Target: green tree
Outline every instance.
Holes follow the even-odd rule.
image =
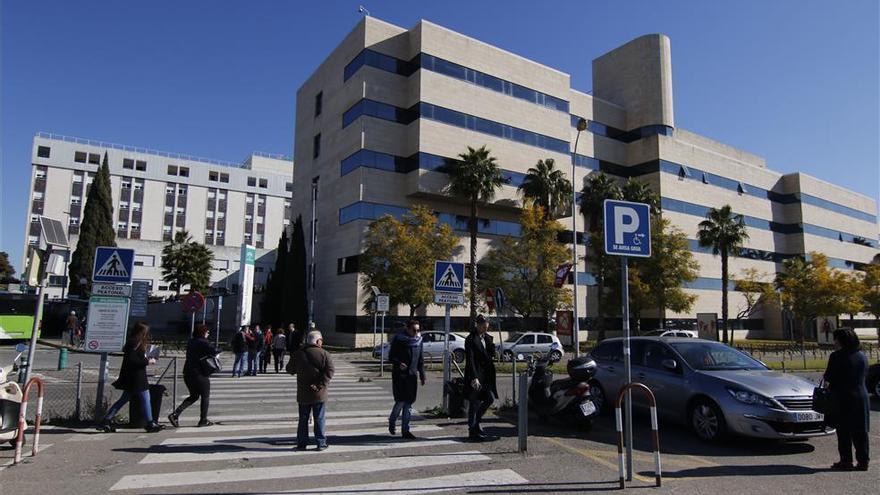
[[[0,252],[0,280],[6,280],[12,278],[16,271],[9,261],[9,257],[7,252]]]
[[[713,255],[720,255],[721,259],[722,291],[722,336],[723,342],[728,343],[728,286],[729,282],[728,259],[731,254],[736,255],[743,244],[749,237],[743,216],[732,212],[730,205],[725,205],[719,209],[711,208],[707,214],[705,219],[699,223],[698,238],[700,246],[712,248]]]
[[[557,221],[547,218],[542,207],[528,203],[523,209],[521,219],[522,230],[520,238],[506,237],[501,240],[499,245],[491,250],[483,259],[484,273],[481,279],[489,286],[501,287],[504,291],[507,304],[515,313],[525,318],[540,314],[548,326],[550,319],[559,307],[571,307],[571,292],[567,289],[554,287],[556,267],[568,260],[569,253],[565,246],[558,242],[557,237],[565,228]]]
[[[649,307],[658,308],[662,328],[667,309],[677,313],[689,313],[698,296],[684,291],[683,284],[697,280],[700,267],[690,251],[686,234],[681,230],[673,226],[668,219],[657,216],[652,218],[651,257],[635,260],[640,275],[648,288],[648,299]]]
[[[308,300],[308,283],[307,254],[302,217],[298,215],[294,223],[289,245],[288,258],[284,268],[283,283],[283,302],[281,315],[283,320],[283,324],[294,323],[299,330],[307,330],[309,313]]]
[[[289,256],[287,229],[285,227],[282,231],[275,254],[275,264],[268,276],[266,286],[261,303],[261,316],[264,321],[278,327],[283,324],[283,309],[285,304],[284,277]]]
[[[567,210],[571,202],[572,184],[565,176],[561,170],[555,169],[555,161],[551,158],[537,161],[536,166],[529,169],[522,183],[518,188],[525,198],[533,201],[535,205],[542,207],[546,218],[556,218],[561,215]]]
[[[369,288],[375,285],[389,295],[392,306],[404,304],[409,306],[409,316],[413,317],[418,308],[433,304],[433,260],[450,259],[459,242],[450,225],[439,223],[431,210],[423,205],[417,205],[399,220],[387,214],[371,223],[365,235],[365,249],[361,257],[360,270],[363,274],[362,285],[366,293],[373,295]],[[364,304],[369,305],[371,298]]]
[[[880,342],[880,265],[876,264],[870,264],[865,266],[865,271],[864,276],[860,279],[861,285],[860,290],[862,294],[863,311],[874,316],[877,329],[878,342]]]
[[[480,203],[485,203],[494,199],[496,191],[506,182],[502,175],[501,169],[489,150],[484,145],[477,149],[468,146],[466,152],[458,155],[459,160],[447,160],[442,170],[451,175],[448,191],[452,196],[456,196],[466,200],[469,206],[469,220],[468,224],[470,240],[470,255],[469,278],[471,283],[469,295],[470,301],[469,314],[470,318],[469,327],[473,327],[476,310],[476,295],[479,289],[476,264],[477,256],[478,207]]]
[[[660,215],[660,199],[657,193],[652,189],[648,183],[634,178],[628,178],[621,188],[621,195],[624,200],[634,202],[648,204],[652,215]]]
[[[77,243],[68,267],[69,281],[68,285],[69,293],[74,294],[80,294],[85,290],[90,290],[95,251],[98,246],[116,247],[108,156],[105,151],[102,165],[99,169],[88,191]],[[86,279],[85,287],[81,287],[80,279]]]
[[[179,297],[184,285],[189,285],[191,291],[205,292],[209,285],[213,259],[213,252],[202,244],[195,242],[186,230],[176,231],[172,241],[163,248],[162,254],[161,269],[163,280],[169,283],[171,287]]]
[[[591,262],[598,287],[598,304],[599,308],[596,321],[596,328],[599,340],[605,340],[605,317],[612,308],[616,306],[606,288],[606,280],[615,276],[617,264],[615,259],[605,254],[602,248],[604,239],[603,204],[606,199],[622,199],[622,190],[615,180],[601,172],[589,175],[582,191],[580,203],[580,211],[585,220],[586,229],[589,233],[590,246],[587,253],[587,261]]]

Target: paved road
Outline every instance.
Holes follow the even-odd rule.
[[[25,464],[2,470],[3,493],[230,493],[353,493],[362,494],[481,493],[565,493],[615,489],[617,474],[614,428],[609,418],[602,419],[590,433],[577,432],[558,424],[543,424],[533,419],[527,457],[516,452],[515,426],[499,418],[488,418],[487,430],[503,437],[499,441],[483,444],[465,443],[466,426],[459,420],[421,418],[416,423],[417,442],[388,436],[386,417],[391,402],[389,381],[375,376],[375,366],[358,360],[358,355],[336,355],[338,375],[331,385],[327,419],[330,448],[325,451],[295,452],[294,377],[273,374],[235,379],[224,377],[212,379],[212,419],[219,424],[208,428],[194,428],[199,413],[195,404],[182,417],[182,428],[149,435],[140,430],[121,430],[115,434],[58,429],[46,430],[41,441],[45,450]],[[721,445],[705,445],[676,425],[661,425],[665,474],[663,492],[686,493],[758,493],[783,492],[874,493],[879,482],[877,465],[867,473],[831,473],[826,470],[836,455],[833,437],[787,444],[735,438]],[[650,486],[653,478],[646,418],[637,418],[636,486]],[[428,386],[421,390],[417,411],[439,404],[439,377],[433,373]],[[873,429],[880,428],[880,413],[873,412]],[[0,464],[11,456],[10,451],[0,451]],[[878,435],[872,435],[872,448],[878,452]]]

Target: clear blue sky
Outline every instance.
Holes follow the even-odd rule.
[[[254,150],[292,154],[295,90],[358,21],[357,1],[88,1],[0,0],[0,126],[2,169],[0,243],[18,269],[26,216],[32,136],[40,130],[238,162]],[[572,74],[573,86],[586,92],[591,89],[590,60],[639,35],[658,31],[671,36],[676,125],[766,157],[769,167],[782,172],[799,170],[876,198],[878,194],[880,86],[880,13],[877,0],[819,1],[800,0],[674,1],[582,1],[560,2],[510,1],[363,1],[374,16],[408,28],[423,18]]]

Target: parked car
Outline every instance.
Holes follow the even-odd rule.
[[[694,338],[698,338],[698,332],[690,330],[674,329],[658,329],[647,332],[643,336],[668,337],[675,337]]]
[[[509,336],[508,339],[496,346],[496,352],[500,354],[501,358],[506,361],[512,361],[514,357],[520,354],[527,356],[537,353],[544,355],[550,355],[552,361],[557,361],[561,359],[563,354],[563,348],[557,336],[547,333],[527,332],[525,333],[515,333]]]
[[[731,433],[747,436],[777,439],[801,439],[832,434],[834,430],[825,426],[823,415],[812,410],[813,383],[798,376],[771,371],[762,363],[740,351],[718,342],[692,338],[634,337],[631,341],[631,364],[632,380],[647,385],[655,395],[658,414],[666,419],[685,424],[700,438],[707,441],[716,441]],[[605,408],[611,406],[625,382],[625,371],[623,365],[623,338],[605,340],[590,352],[599,367],[592,383],[593,396],[598,397]],[[632,401],[636,407],[646,408],[648,404],[642,393],[634,392]]]
[[[445,332],[437,331],[425,331],[421,333],[423,342],[424,361],[442,361],[445,345]],[[450,350],[454,360],[458,363],[463,363],[465,359],[464,343],[465,337],[454,333],[450,333]],[[376,359],[380,359],[380,348],[381,346],[382,357],[387,360],[390,347],[390,343],[383,343],[374,347],[373,356]]]
[[[880,363],[878,363],[873,365],[869,366],[867,373],[866,380],[866,384],[868,389],[875,397],[880,398]]]

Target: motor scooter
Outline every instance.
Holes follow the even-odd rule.
[[[27,347],[20,343],[16,348],[17,354],[10,365],[4,367],[0,367],[0,442],[7,442],[14,448],[18,434],[19,418],[23,396],[23,392],[19,384],[15,381],[13,372],[16,368],[16,363],[20,360],[22,353]]]
[[[537,413],[543,422],[552,417],[585,430],[591,429],[593,420],[600,412],[597,404],[591,395],[589,381],[596,372],[597,366],[594,360],[588,356],[571,359],[567,364],[568,377],[553,380],[553,373],[549,368],[552,361],[549,355],[536,360],[529,360],[529,370],[532,377],[528,392],[529,408]]]

